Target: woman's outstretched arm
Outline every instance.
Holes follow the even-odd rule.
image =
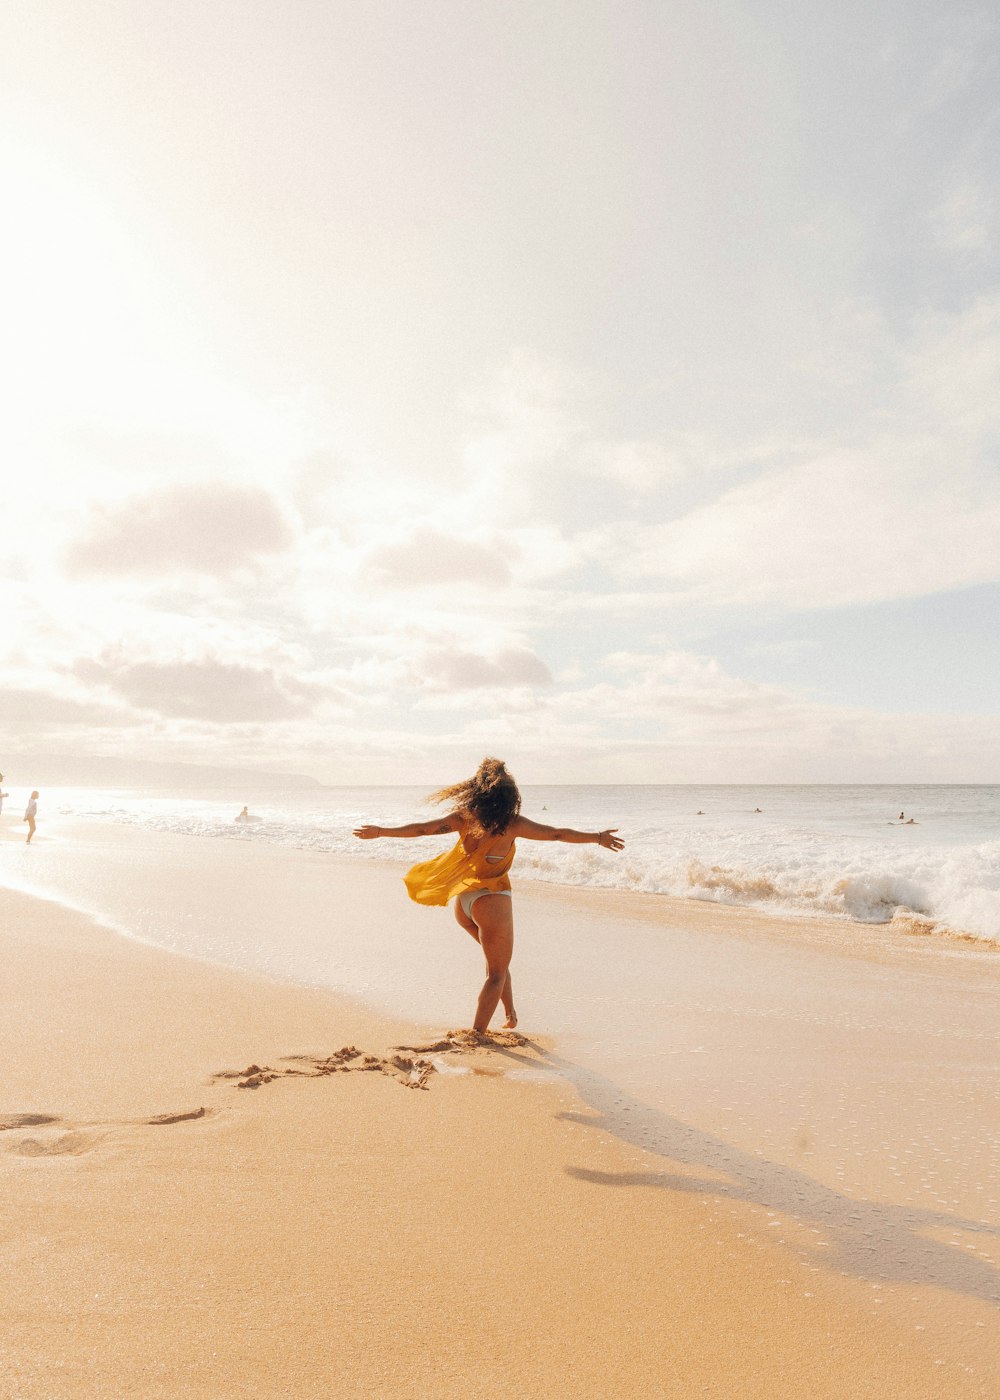
[[[518,837],[542,841],[557,841],[576,844],[598,844],[607,849],[617,851],[623,849],[624,841],[617,834],[617,828],[588,832],[567,828],[558,828],[536,822],[520,815],[513,824],[513,834]]]
[[[363,840],[377,839],[383,837],[392,837],[409,838],[430,835],[445,834],[460,830],[460,821],[455,813],[424,822],[417,822],[395,827],[378,826],[367,824],[354,829],[353,834]]]

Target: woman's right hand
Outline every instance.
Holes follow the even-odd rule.
[[[381,828],[374,825],[366,824],[354,829],[353,834],[354,836],[364,840],[378,839],[381,835]]]

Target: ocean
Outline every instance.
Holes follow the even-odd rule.
[[[611,785],[530,787],[523,790],[523,812],[539,821],[582,828],[618,827],[627,845],[619,856],[591,846],[520,842],[515,868],[515,879],[634,891],[754,907],[778,915],[832,916],[869,923],[887,922],[902,908],[934,921],[940,929],[1000,944],[1000,786],[738,786]],[[40,821],[52,816],[119,822],[156,830],[330,852],[355,859],[423,859],[446,844],[441,840],[359,842],[350,833],[361,821],[390,826],[433,815],[422,789],[407,787],[328,788],[265,792],[257,803],[252,792],[213,791],[203,793],[75,788],[50,789],[42,794]],[[245,824],[233,821],[245,801],[254,820]]]

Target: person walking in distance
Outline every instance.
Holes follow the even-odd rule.
[[[28,828],[27,843],[30,844],[35,833],[36,827],[35,819],[37,812],[37,803],[39,796],[38,790],[33,790],[28,803],[23,820],[28,823]]]

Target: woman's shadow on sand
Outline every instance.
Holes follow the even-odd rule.
[[[851,1198],[795,1169],[752,1154],[635,1100],[611,1081],[528,1041],[536,1057],[529,1062],[537,1068],[539,1060],[571,1082],[592,1110],[590,1114],[567,1112],[556,1115],[561,1119],[597,1129],[679,1165],[705,1169],[719,1176],[702,1177],[670,1172],[608,1172],[579,1167],[564,1168],[572,1177],[606,1187],[640,1186],[743,1202],[821,1228],[831,1247],[807,1252],[810,1262],[866,1281],[935,1286],[994,1304],[1000,1303],[1000,1272],[991,1262],[974,1257],[963,1247],[931,1238],[922,1231],[947,1230],[1000,1237],[1000,1228],[942,1212]],[[525,1057],[496,1046],[495,1053],[520,1061]]]

